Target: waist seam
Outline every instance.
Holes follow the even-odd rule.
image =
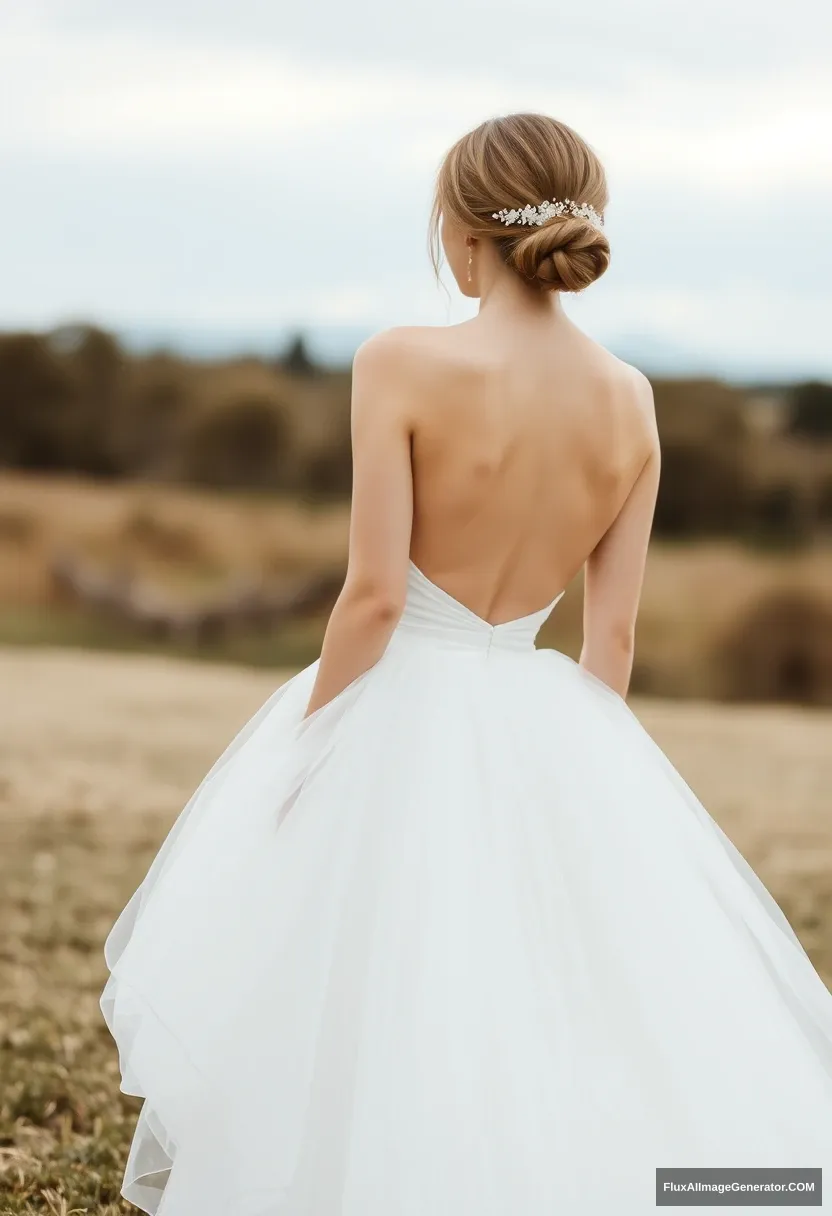
[[[525,654],[534,653],[536,649],[534,637],[512,639],[507,635],[500,635],[498,627],[494,627],[487,633],[476,634],[461,632],[456,636],[429,629],[422,629],[410,625],[398,625],[391,636],[390,642],[405,646],[412,645],[463,653],[487,656],[493,653],[512,654]]]

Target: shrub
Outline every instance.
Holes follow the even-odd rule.
[[[828,478],[819,485],[816,506],[817,519],[823,528],[828,529],[832,526],[832,478]]]
[[[799,385],[792,391],[790,400],[791,414],[789,429],[795,434],[816,438],[832,440],[832,385],[815,381],[811,381]]]
[[[719,642],[715,658],[723,673],[725,697],[732,700],[784,701],[818,705],[832,705],[832,603],[811,592],[784,590],[765,596],[739,619]]]
[[[280,488],[285,480],[291,444],[291,431],[285,412],[277,401],[264,396],[253,396],[225,402],[195,418],[185,434],[181,453],[184,473],[187,480],[205,487],[271,489]]]
[[[75,456],[73,437],[77,399],[73,378],[63,361],[51,351],[41,338],[27,334],[13,334],[0,338],[0,465],[36,470],[72,469]]]
[[[813,514],[807,507],[805,496],[800,487],[792,483],[784,482],[771,485],[755,496],[750,513],[752,537],[762,541],[791,547],[810,541],[814,521]]]
[[[663,449],[661,480],[655,518],[656,534],[679,538],[707,534],[728,534],[738,531],[746,518],[748,506],[748,488],[737,461],[720,450],[691,443],[670,443]]]
[[[80,327],[77,343],[68,358],[67,363],[77,388],[77,402],[71,443],[74,450],[71,456],[72,467],[94,475],[112,475],[123,471],[116,442],[119,416],[122,410],[125,382],[125,360],[117,341],[109,334],[94,327]]]
[[[169,472],[175,457],[178,437],[193,406],[187,371],[180,361],[170,356],[158,355],[138,363],[131,369],[122,409],[119,414],[116,445],[124,467],[132,473],[155,475]]]

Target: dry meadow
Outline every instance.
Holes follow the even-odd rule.
[[[208,601],[225,587],[344,570],[347,550],[348,508],[346,501],[310,502],[298,497],[208,492],[179,486],[24,475],[0,472],[0,644],[79,646],[100,649],[160,649],[156,643],[65,600],[52,573],[56,558],[68,554],[103,572],[131,575],[149,592],[183,605]],[[661,697],[792,699],[832,705],[832,550],[825,540],[796,550],[753,549],[733,539],[680,542],[655,541],[651,546],[640,616],[634,688]],[[232,635],[199,651],[200,656],[268,666],[297,666],[317,655],[327,612],[283,625],[271,634]],[[581,632],[581,597],[579,585],[571,588],[543,631],[542,640],[577,658]],[[745,643],[744,668],[730,678],[724,655],[736,651],[738,638]],[[767,668],[770,678],[760,686],[759,673]],[[787,679],[796,667],[802,679]]]

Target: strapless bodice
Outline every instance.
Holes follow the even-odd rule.
[[[393,638],[401,643],[420,640],[460,649],[489,652],[493,649],[504,651],[528,651],[533,649],[536,635],[563,594],[559,593],[551,603],[536,612],[500,624],[492,625],[427,578],[412,561],[409,568],[406,604]]]

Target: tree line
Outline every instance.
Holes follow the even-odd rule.
[[[322,496],[347,496],[350,486],[349,413],[350,371],[318,367],[300,336],[271,361],[259,358],[199,362],[163,352],[142,356],[126,353],[113,335],[91,326],[72,326],[48,333],[0,334],[0,467],[102,478],[169,480],[212,488]],[[739,535],[797,543],[832,528],[832,385],[815,381],[783,386],[738,388],[713,379],[653,379],[664,457],[655,531],[666,536]]]

